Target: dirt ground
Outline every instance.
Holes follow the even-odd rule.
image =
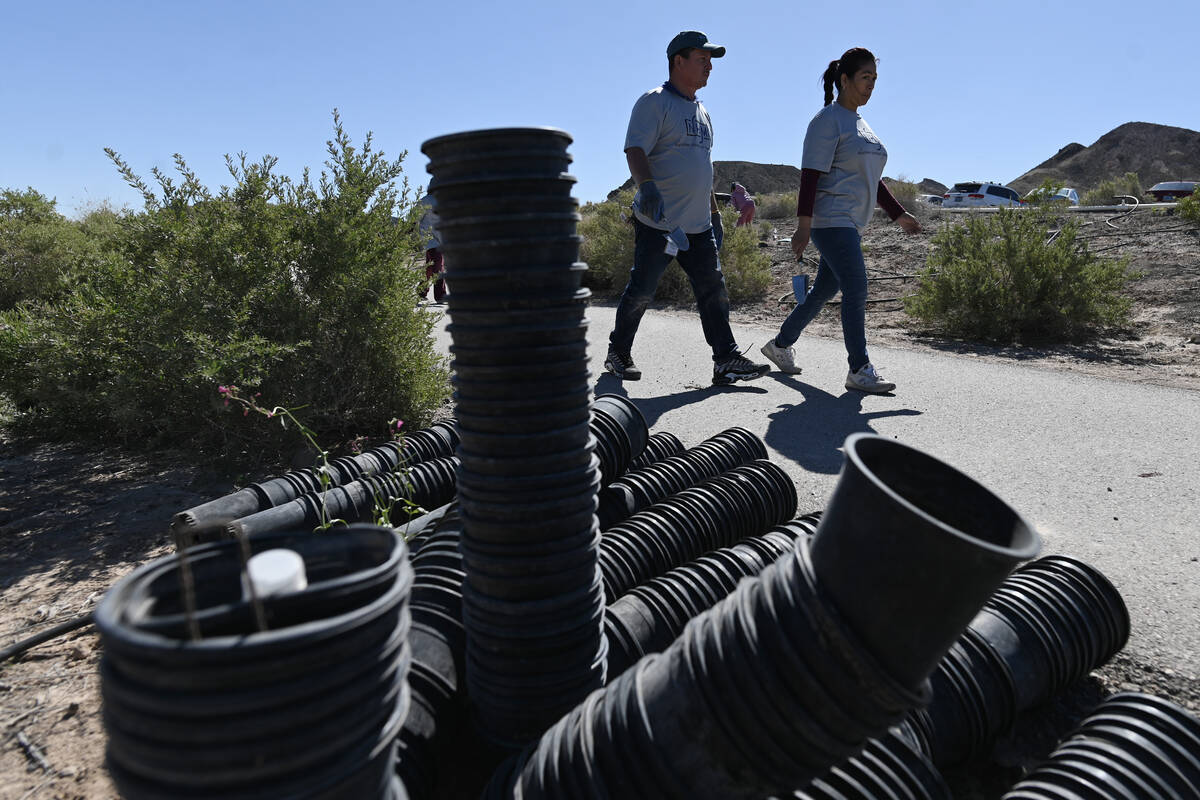
[[[961,218],[962,214],[918,205],[915,211],[925,230],[920,234],[908,236],[896,225],[887,223],[879,211],[862,238],[870,282],[867,327],[868,344],[914,349],[928,348],[950,353],[1056,368],[1101,377],[1188,389],[1200,387],[1200,226],[1147,208],[1130,213],[1080,213],[1081,236],[1098,256],[1128,258],[1130,269],[1144,275],[1129,286],[1134,312],[1129,328],[1085,344],[1038,348],[970,344],[937,336],[904,313],[898,298],[913,292],[917,283],[910,277],[925,265],[933,236],[943,226]],[[761,244],[771,254],[773,282],[764,301],[735,308],[734,320],[776,327],[794,305],[790,278],[800,270],[815,277],[815,250],[810,244],[804,268],[799,270],[789,244],[794,224],[787,220],[766,220],[760,223],[773,229]],[[837,306],[828,306],[803,334],[841,339]],[[803,363],[803,337],[797,347],[798,362]]]
[[[235,489],[231,482],[184,454],[130,455],[109,449],[0,439],[0,649],[89,611],[111,584],[139,564],[170,551],[166,526],[172,514]],[[1108,254],[1129,256],[1132,267],[1146,274],[1131,287],[1136,313],[1130,330],[1088,345],[1037,349],[972,346],[941,339],[914,325],[893,301],[872,303],[868,317],[868,342],[908,348],[929,348],[981,358],[1019,361],[1102,377],[1196,390],[1200,385],[1200,233],[1172,218],[1143,211],[1118,219],[1090,215],[1085,232],[1093,248],[1112,247]],[[116,797],[103,765],[104,738],[99,699],[99,639],[89,626],[34,647],[16,660],[0,664],[0,797],[71,800]],[[1013,737],[997,746],[992,763],[950,776],[956,797],[983,800],[999,796],[1069,724],[1110,690],[1141,690],[1171,698],[1200,714],[1200,689],[1192,681],[1120,655],[1050,707],[1023,719]],[[924,262],[932,233],[950,216],[949,212],[921,211],[926,233],[908,237],[894,226],[872,225],[864,240],[872,276],[912,275]],[[737,321],[775,325],[786,315],[795,265],[785,241],[792,229],[785,222],[764,241],[772,256],[774,281],[767,300],[734,310]],[[912,290],[910,279],[873,282],[871,299],[895,298]],[[835,309],[825,311],[806,335],[841,337]]]

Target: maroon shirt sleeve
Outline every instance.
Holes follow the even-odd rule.
[[[803,168],[801,172],[801,180],[798,198],[797,216],[813,216],[818,178],[822,172],[809,168]]]
[[[906,212],[902,205],[898,202],[887,187],[885,183],[881,180],[878,185],[877,198],[877,203],[888,215],[891,220],[895,220]]]

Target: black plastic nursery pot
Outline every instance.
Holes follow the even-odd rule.
[[[527,239],[560,236],[569,237],[575,234],[577,225],[581,218],[574,210],[547,210],[530,212],[526,209],[517,213],[498,213],[446,218],[439,223],[438,230],[444,243],[452,243],[465,240],[509,238],[516,237]]]
[[[854,434],[846,440],[844,468],[812,542],[812,559],[817,575],[835,607],[890,673],[906,685],[915,686],[928,676],[996,588],[1016,565],[1037,555],[1041,541],[1032,526],[994,493],[938,459],[895,441],[867,434]],[[862,592],[864,586],[875,587],[870,594]]]
[[[499,343],[494,339],[477,346],[470,346],[454,343],[450,347],[454,363],[462,366],[506,368],[511,376],[515,371],[513,367],[523,367],[528,368],[530,364],[573,362],[577,363],[587,358],[587,340],[548,343],[543,341],[535,345],[518,349]]]
[[[448,219],[458,219],[472,217],[486,217],[498,213],[495,191],[498,187],[503,194],[503,186],[497,187],[496,181],[489,179],[476,181],[477,193],[472,196],[456,196],[453,200],[440,201],[438,205],[439,217],[443,216]],[[516,182],[522,184],[520,196],[520,207],[522,212],[530,214],[540,213],[557,214],[578,210],[578,203],[576,199],[560,192],[539,193],[531,190],[538,180],[517,178]],[[447,194],[453,190],[455,183],[441,182]],[[568,195],[574,180],[567,175],[563,181],[567,186]],[[460,187],[465,182],[457,182]]]
[[[451,313],[476,311],[490,313],[509,312],[524,313],[541,310],[559,310],[578,307],[586,307],[591,297],[591,291],[587,288],[574,288],[569,285],[563,287],[539,285],[522,288],[489,288],[489,282],[471,277],[463,277],[455,283],[455,293],[449,296],[447,304]]]
[[[474,269],[489,271],[504,268],[532,268],[574,264],[578,261],[582,237],[576,235],[543,237],[536,239],[509,238],[495,239],[480,238],[451,245],[445,244],[440,248],[444,256],[448,281],[453,281],[459,272]]]
[[[429,139],[422,144],[421,151],[430,158],[429,172],[434,175],[431,190],[449,181],[466,179],[477,181],[490,174],[517,175],[539,175],[556,167],[557,173],[565,170],[571,159],[566,149],[574,139],[566,131],[551,127],[531,126],[487,129],[458,132]]]
[[[496,308],[487,309],[450,307],[450,315],[459,332],[466,329],[491,327],[495,336],[489,341],[493,344],[503,344],[509,340],[509,333],[532,325],[555,331],[577,326],[583,321],[587,308],[586,303],[561,303],[549,307],[524,309]],[[510,373],[509,378],[520,378],[519,374]]]
[[[481,348],[492,347],[522,348],[544,346],[548,342],[562,345],[586,341],[588,326],[587,318],[568,318],[546,323],[532,322],[505,327],[501,332],[496,324],[471,324],[454,322],[453,318],[447,329],[456,344],[466,348],[477,347]]]

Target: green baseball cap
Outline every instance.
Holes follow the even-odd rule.
[[[710,43],[706,35],[699,31],[682,31],[673,38],[667,48],[667,54],[669,58],[685,48],[699,48],[710,52],[713,58],[719,58],[725,56],[726,48]]]

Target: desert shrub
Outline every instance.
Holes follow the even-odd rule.
[[[0,190],[0,310],[8,310],[23,302],[53,301],[60,297],[74,281],[87,274],[94,268],[103,248],[103,238],[78,223],[69,220],[57,212],[55,202],[29,187],[23,191],[8,189]]]
[[[424,274],[410,265],[416,245],[410,223],[394,224],[393,212],[407,221],[408,191],[395,188],[404,156],[390,162],[372,148],[370,133],[361,147],[353,146],[336,114],[328,161],[317,186],[275,175],[271,156],[254,163],[227,158],[233,185],[213,193],[201,185],[178,154],[179,184],[155,169],[159,192],[152,191],[114,151],[109,154],[129,183],[143,192],[146,210],[120,219],[117,250],[104,256],[95,275],[55,303],[28,304],[8,314],[0,328],[0,385],[26,421],[35,421],[44,434],[96,434],[129,442],[189,444],[215,451],[252,453],[297,445],[294,431],[233,415],[218,402],[217,385],[238,385],[247,396],[261,392],[261,404],[304,408],[296,413],[323,436],[383,433],[390,417],[422,425],[447,394],[446,370],[432,346],[432,320],[414,304]],[[97,227],[112,222],[101,216],[88,221]]]
[[[627,219],[632,213],[629,208],[633,193],[625,192],[612,200],[586,206],[582,211],[579,231],[584,240],[580,255],[590,266],[584,282],[600,296],[612,296],[614,300],[626,285],[633,260],[634,242],[634,228]],[[731,302],[741,302],[760,298],[770,282],[770,260],[758,245],[758,226],[754,224],[735,228],[738,215],[730,206],[721,210],[725,236],[720,258]],[[655,297],[666,302],[687,303],[694,300],[690,285],[685,274],[675,261],[663,273]]]
[[[634,246],[634,229],[631,221],[632,213],[630,206],[633,196],[633,191],[623,191],[612,199],[601,203],[589,203],[581,209],[581,219],[578,230],[583,239],[580,258],[590,266],[585,276],[585,284],[598,294],[606,294],[621,291],[626,283],[633,260]]]
[[[888,179],[887,184],[888,188],[897,201],[907,209],[912,210],[916,205],[916,196],[921,193],[920,188],[917,183],[908,180],[903,176],[896,179]]]
[[[1059,341],[1078,339],[1104,328],[1126,323],[1131,304],[1122,291],[1132,277],[1123,261],[1098,258],[1089,253],[1086,244],[1077,238],[1078,222],[1063,220],[1055,236],[1047,230],[1055,220],[1048,212],[1036,209],[1017,211],[1003,209],[991,215],[972,215],[959,225],[948,225],[934,235],[926,269],[921,272],[919,290],[905,304],[909,313],[951,335],[1003,342]]]
[[[784,192],[760,195],[756,196],[756,217],[764,219],[792,219],[796,218],[797,200],[796,192]]]
[[[731,301],[736,303],[756,300],[762,297],[770,285],[770,259],[765,250],[759,247],[760,237],[758,222],[735,228],[739,213],[728,207],[722,209],[722,218],[725,234],[720,259]],[[691,299],[690,286],[685,291],[685,297]]]
[[[1193,194],[1180,200],[1177,206],[1177,211],[1182,218],[1193,222],[1200,223],[1200,186],[1193,193]]]
[[[1111,178],[1103,181],[1094,188],[1084,193],[1080,200],[1082,206],[1096,206],[1113,205],[1118,202],[1115,198],[1119,196],[1132,196],[1142,200],[1144,191],[1137,173],[1127,172],[1124,176]]]

